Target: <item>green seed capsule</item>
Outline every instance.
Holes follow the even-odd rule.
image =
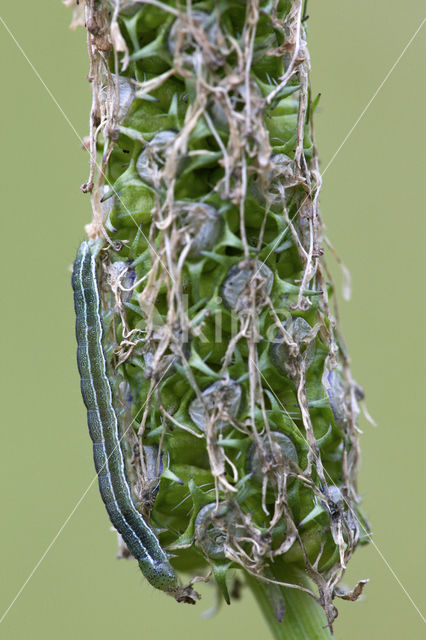
[[[275,342],[271,345],[270,352],[272,361],[279,370],[287,375],[290,373],[295,363],[300,363],[303,359],[305,370],[312,364],[315,354],[315,343],[312,339],[312,328],[302,317],[293,317],[286,320],[282,325],[287,335],[278,333]]]
[[[253,477],[257,482],[262,483],[266,474],[273,484],[278,483],[274,474],[281,473],[284,469],[288,473],[291,469],[291,462],[298,464],[299,461],[296,447],[290,437],[280,432],[274,431],[262,438],[262,449],[256,446],[252,446],[250,454],[250,467]]]
[[[177,201],[175,206],[178,222],[181,232],[185,239],[191,243],[190,256],[199,256],[202,252],[214,247],[221,235],[223,226],[221,217],[219,211],[212,206],[204,203],[183,202]]]
[[[225,518],[228,510],[228,503],[219,503],[219,505],[212,503],[203,507],[199,512],[195,521],[195,539],[197,544],[209,558],[216,559],[225,559],[225,554],[224,549],[226,542],[226,530],[220,526],[221,520]]]
[[[222,429],[230,422],[225,418],[235,418],[238,414],[242,396],[242,390],[240,385],[233,380],[219,380],[214,383],[203,391],[201,395],[201,399],[197,398],[192,401],[189,407],[189,414],[191,418],[201,431],[206,431],[211,421],[214,421],[214,425],[216,429]]]
[[[223,40],[220,31],[214,15],[210,14],[194,9],[191,14],[191,22],[180,18],[175,20],[169,32],[167,42],[168,50],[173,57],[179,54],[182,58],[183,62],[190,67],[196,66],[197,62],[194,53],[194,49],[207,35],[207,41],[215,46]],[[223,63],[220,55],[214,55],[212,49],[209,57],[208,55],[208,63],[215,69]]]
[[[337,486],[331,485],[327,489],[328,507],[331,517],[334,518],[343,512],[345,506],[343,496],[341,490]]]
[[[326,371],[325,369],[323,377],[323,384],[327,392],[332,412],[337,425],[343,427],[347,424],[350,413],[350,407],[348,406],[349,396],[349,389],[340,372],[336,370]]]
[[[159,187],[160,182],[160,172],[164,165],[167,148],[173,143],[176,138],[176,131],[166,130],[156,134],[146,146],[137,159],[136,166],[137,171],[141,179],[146,185]]]
[[[222,287],[222,296],[224,301],[228,308],[237,311],[241,310],[247,307],[250,303],[248,295],[248,286],[254,286],[261,295],[270,295],[273,284],[273,274],[270,268],[266,264],[255,262],[253,266],[249,267],[235,265],[229,270]]]
[[[119,105],[118,118],[120,121],[125,119],[129,111],[135,97],[135,86],[131,84],[128,78],[122,76],[118,76],[119,90]]]

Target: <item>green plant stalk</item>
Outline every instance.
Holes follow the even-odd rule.
[[[324,640],[332,638],[323,608],[308,594],[298,589],[281,586],[280,590],[283,596],[285,604],[285,613],[281,623],[277,620],[268,590],[267,584],[246,573],[246,581],[268,625],[274,640]],[[286,572],[286,581],[303,586],[309,586],[304,576],[299,572]]]
[[[230,603],[229,582],[235,568],[246,571],[270,625],[277,634],[301,621],[323,633],[324,619],[331,628],[336,612],[333,599],[341,594],[338,585],[353,551],[365,538],[356,485],[359,460],[357,421],[361,391],[351,376],[348,357],[336,323],[333,288],[323,254],[323,232],[318,202],[321,180],[313,133],[313,116],[317,102],[311,93],[303,0],[196,0],[191,3],[169,0],[162,2],[87,0],[76,9],[88,31],[92,102],[90,140],[91,171],[83,191],[91,194],[93,219],[87,230],[96,265],[92,273],[100,293],[99,313],[103,326],[103,351],[109,387],[119,427],[130,497],[161,547],[154,559],[168,553],[177,587],[166,591],[180,602],[194,602],[193,578],[201,575],[214,581],[222,597]],[[311,595],[264,580],[271,577],[303,586],[305,574],[312,580]],[[116,522],[132,525],[124,507]],[[100,347],[90,349],[94,372]],[[153,567],[152,585],[163,584]],[[92,406],[101,407],[104,399],[95,397]],[[193,579],[183,587],[180,581],[189,574]],[[320,601],[327,618],[317,614]],[[102,425],[106,441],[108,424]],[[83,281],[81,291],[90,295]]]

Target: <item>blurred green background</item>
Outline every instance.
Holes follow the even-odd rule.
[[[425,531],[424,489],[425,305],[424,287],[426,226],[424,181],[426,165],[425,138],[426,87],[424,65],[426,49],[424,26],[324,176],[322,210],[330,238],[353,273],[353,301],[341,304],[342,327],[352,358],[355,378],[366,388],[369,409],[380,426],[376,429],[361,421],[363,461],[359,485],[373,529],[375,544],[356,552],[344,581],[350,586],[363,577],[372,578],[361,603],[340,602],[336,639],[375,638],[425,638],[423,622],[404,589],[421,609],[423,602]],[[0,471],[1,553],[0,615],[7,608],[95,476],[75,360],[74,319],[69,268],[90,216],[89,201],[78,189],[87,178],[88,160],[75,133],[0,22],[0,54],[2,62],[1,138],[2,272],[2,438]],[[206,621],[200,615],[214,604],[213,590],[203,588],[203,601],[194,608],[180,606],[145,584],[135,563],[115,560],[116,542],[94,483],[0,626],[0,636],[9,639],[146,638],[182,640],[199,635],[203,640],[230,639],[241,633],[246,640],[269,637],[267,630],[250,595]],[[310,4],[309,35],[314,91],[323,93],[316,119],[316,139],[324,168],[425,16],[423,0],[413,0],[403,6],[395,0],[328,0]],[[57,0],[26,1],[2,0],[0,14],[79,134],[86,136],[90,101],[84,31],[69,32],[70,12]]]

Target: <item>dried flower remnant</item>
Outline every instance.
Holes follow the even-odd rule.
[[[154,484],[147,513],[153,530],[177,570],[214,580],[227,601],[226,572],[239,569],[268,587],[265,592],[277,619],[286,619],[281,584],[309,594],[324,608],[330,628],[337,613],[333,603],[351,553],[367,538],[357,492],[359,453],[357,422],[359,393],[337,330],[333,307],[334,292],[325,268],[322,226],[318,202],[321,180],[312,128],[313,108],[302,0],[251,0],[247,3],[207,0],[185,4],[158,1],[94,2],[85,2],[93,96],[91,123],[91,170],[83,190],[91,193],[94,219],[88,231],[90,239],[102,244],[96,270],[104,293],[102,313],[108,328],[110,379],[125,380],[130,392],[129,451],[125,450],[129,480],[139,501]],[[145,453],[155,451],[158,458],[156,478],[149,477]],[[294,576],[308,574],[310,585]]]

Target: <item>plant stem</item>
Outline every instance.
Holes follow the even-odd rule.
[[[308,594],[298,589],[280,586],[278,587],[285,601],[285,611],[282,623],[277,620],[268,590],[268,583],[259,580],[246,572],[246,582],[259,606],[275,640],[329,640],[332,636],[327,624],[326,616],[320,605]],[[292,575],[286,573],[286,582],[293,582],[307,587],[307,581],[300,574]]]

